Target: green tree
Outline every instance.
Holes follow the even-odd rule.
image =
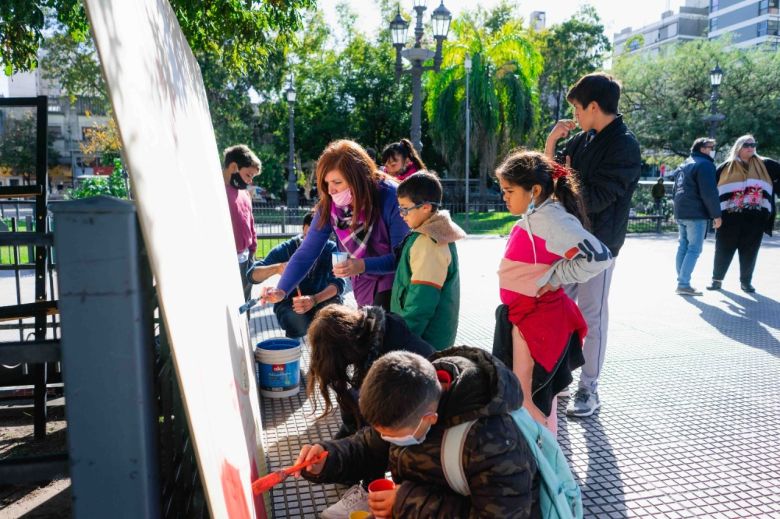
[[[300,26],[301,10],[314,7],[314,0],[271,0],[259,2],[240,0],[169,0],[175,14],[192,50],[206,53],[231,71],[240,72],[263,65],[271,50],[283,46]],[[0,59],[5,65],[5,74],[10,75],[15,71],[33,70],[37,65],[37,52],[43,41],[47,17],[52,16],[79,42],[86,41],[89,30],[81,0],[3,0],[0,4]]]
[[[608,37],[604,34],[604,27],[595,9],[589,5],[583,5],[571,18],[539,34],[544,65],[543,71],[539,79],[539,87],[542,99],[542,120],[552,122],[566,116],[569,108],[565,98],[567,91],[581,76],[595,71],[602,66],[604,57],[610,52],[611,48]]]
[[[1,118],[2,130],[0,134],[0,169],[7,169],[12,175],[21,176],[25,184],[30,184],[32,178],[36,172],[36,120],[33,112],[26,112],[17,117],[9,117],[7,112],[3,112],[0,116],[6,116]],[[47,147],[47,162],[49,167],[56,165],[59,155],[50,144],[53,139],[49,136]]]
[[[521,18],[511,18],[498,27],[487,26],[483,21],[494,19],[488,12],[476,11],[453,22],[449,41],[445,45],[442,69],[439,73],[428,75],[426,83],[427,96],[426,109],[430,123],[429,130],[435,144],[452,168],[459,172],[463,171],[462,163],[465,146],[465,73],[463,63],[467,52],[472,56],[472,70],[469,78],[471,118],[473,129],[471,147],[478,165],[480,201],[486,200],[487,177],[495,167],[498,154],[516,146],[528,138],[538,116],[538,95],[535,87],[542,67],[542,60],[523,26]]]
[[[718,62],[725,73],[720,89],[721,100],[717,110],[727,118],[719,125],[716,137],[721,150],[729,146],[735,138],[746,133],[754,133],[761,146],[761,152],[773,156],[780,155],[780,129],[777,124],[777,114],[780,109],[780,54],[759,48],[727,50],[728,41],[701,41],[680,44],[663,55],[650,56],[639,53],[621,56],[615,63],[614,72],[623,84],[621,110],[628,124],[637,135],[645,150],[661,155],[687,156],[694,138],[708,135],[709,125],[705,117],[709,115],[711,90],[709,72]]]

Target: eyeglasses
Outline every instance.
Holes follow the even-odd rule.
[[[746,142],[742,144],[742,148],[755,148],[757,147],[757,143],[755,142]]]
[[[433,208],[438,207],[438,204],[431,202],[426,201],[407,208],[399,206],[399,214],[403,217],[407,216],[411,211],[419,208],[429,203]]]

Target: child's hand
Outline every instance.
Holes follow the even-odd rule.
[[[267,286],[262,288],[259,300],[261,304],[272,303],[276,303],[282,301],[286,295],[284,291],[281,290],[274,287],[269,287]]]
[[[552,284],[548,283],[542,287],[537,291],[536,297],[540,297],[546,293],[556,289]]]
[[[315,305],[313,296],[301,296],[299,297],[294,297],[292,307],[295,312],[299,314],[304,314],[311,310]]]
[[[364,272],[365,272],[365,264],[364,260],[360,259],[349,258],[333,266],[333,272],[335,276],[340,278],[356,276]]]
[[[318,457],[325,451],[323,447],[317,443],[313,445],[304,445],[294,465],[296,465],[305,461],[308,461]],[[323,460],[310,466],[304,470],[310,473],[316,475],[320,473],[324,467],[325,460]],[[292,475],[297,478],[301,477],[301,472],[299,471]]]
[[[383,491],[369,492],[368,497],[368,504],[371,511],[375,518],[378,519],[392,518],[397,489],[397,486],[392,489]]]

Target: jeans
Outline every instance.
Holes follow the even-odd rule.
[[[587,324],[588,331],[583,343],[583,355],[586,363],[582,366],[578,387],[596,393],[598,389],[598,381],[605,359],[609,318],[608,299],[615,262],[608,268],[587,281],[583,283],[564,286],[565,293],[576,302]]]
[[[676,263],[677,281],[678,287],[690,288],[690,281],[693,270],[702,251],[704,238],[708,227],[708,219],[677,219],[679,231],[679,241],[676,259]]]
[[[342,304],[342,297],[337,295],[332,298],[320,303],[304,314],[299,314],[292,309],[292,299],[287,299],[274,305],[274,312],[280,325],[285,331],[288,338],[299,338],[306,335],[310,324],[318,311],[325,306],[335,303]]]

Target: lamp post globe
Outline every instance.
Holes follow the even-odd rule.
[[[422,91],[421,86],[423,72],[428,70],[439,71],[442,60],[442,47],[448,33],[451,20],[451,13],[447,10],[442,1],[434,11],[431,18],[436,47],[435,52],[422,47],[422,38],[424,33],[423,14],[427,7],[427,0],[413,0],[416,21],[414,33],[414,43],[412,47],[405,48],[409,23],[405,21],[400,12],[400,5],[395,17],[390,24],[391,38],[396,51],[395,73],[398,80],[403,73],[410,73],[412,81],[412,106],[410,135],[412,143],[418,153],[422,151],[421,132]],[[412,66],[406,70],[403,66],[402,57],[407,59]],[[433,66],[426,66],[422,64],[433,58]]]
[[[720,122],[725,119],[725,115],[717,112],[717,102],[719,98],[718,90],[724,76],[724,72],[716,61],[715,67],[710,72],[710,82],[712,90],[710,101],[710,114],[707,118],[710,124],[709,129],[709,138],[716,139],[717,127]]]

